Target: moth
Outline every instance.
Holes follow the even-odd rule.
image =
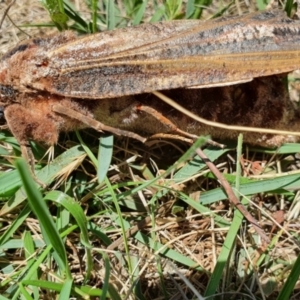
[[[33,140],[50,145],[57,143],[60,132],[83,128],[88,126],[104,131],[109,131],[119,135],[125,135],[145,141],[139,134],[174,133],[190,137],[208,133],[217,138],[234,138],[237,132],[218,129],[201,124],[158,99],[152,92],[161,91],[185,108],[195,114],[214,121],[230,124],[299,131],[300,125],[299,112],[288,99],[288,95],[281,78],[287,73],[300,68],[300,22],[287,17],[283,11],[272,10],[228,18],[224,17],[208,21],[184,20],[147,24],[79,37],[68,31],[55,35],[32,39],[22,42],[3,56],[0,62],[0,111],[4,117],[10,130],[21,145],[23,156],[30,160],[28,141]],[[297,136],[274,136],[259,133],[247,135],[246,140],[254,144],[278,145],[286,141],[297,141]]]

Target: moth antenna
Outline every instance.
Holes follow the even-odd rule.
[[[163,101],[182,113],[198,122],[211,126],[228,130],[247,132],[251,132],[262,133],[277,135],[287,135],[300,136],[300,132],[284,130],[263,128],[255,127],[247,127],[241,126],[229,125],[222,123],[207,120],[198,116],[190,111],[186,109],[174,101],[170,98],[160,92],[156,91],[151,93],[153,94]]]

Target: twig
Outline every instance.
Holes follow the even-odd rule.
[[[264,241],[267,243],[271,242],[270,241],[269,239],[266,235],[256,219],[252,217],[252,216],[245,207],[238,199],[234,193],[231,186],[221,173],[199,147],[196,151],[196,152],[201,159],[205,162],[207,166],[211,171],[217,178],[221,184],[224,189],[226,194],[227,194],[229,200],[243,215],[254,227],[257,233],[262,239]]]
[[[12,0],[12,2],[8,5],[6,9],[4,10],[3,15],[0,21],[0,28],[1,28],[5,18],[7,15],[10,9],[14,4],[16,0]]]

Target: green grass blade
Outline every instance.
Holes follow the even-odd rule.
[[[49,185],[62,170],[68,167],[74,163],[77,159],[83,160],[85,153],[80,145],[78,145],[69,149],[60,155],[50,164],[46,166],[36,174],[37,178],[42,182]],[[22,186],[13,197],[8,201],[7,201],[1,209],[0,214],[6,214],[14,209],[24,201],[26,200],[26,195]],[[36,183],[34,183],[37,188],[40,189],[40,186]],[[97,162],[96,157],[94,162]]]
[[[108,292],[110,283],[109,282],[111,267],[110,269],[110,264],[109,259],[106,253],[102,253],[102,255],[104,259],[105,274],[103,282],[102,294],[100,300],[105,300]]]
[[[22,293],[22,298],[20,299],[33,300],[34,300],[30,295],[28,292],[21,283],[19,285],[21,293]]]
[[[57,262],[60,267],[62,272],[65,273],[68,278],[71,278],[71,275],[67,260],[67,258],[64,245],[56,229],[55,225],[47,207],[43,199],[41,194],[36,187],[35,183],[31,177],[28,167],[24,160],[18,159],[16,162],[16,166],[20,174],[21,179],[28,198],[29,204],[32,210],[38,218],[42,228],[43,228],[47,238],[55,250],[57,256]]]
[[[257,193],[261,193],[270,191],[274,191],[282,189],[299,189],[300,185],[300,172],[299,174],[285,175],[266,180],[255,181],[240,185],[240,193],[243,195],[252,195]],[[225,192],[221,188],[217,188],[210,191],[202,193],[200,201],[204,205],[210,204],[219,201],[227,199]]]
[[[50,14],[50,16],[52,20],[59,30],[67,29],[68,27],[67,23],[68,19],[68,17],[65,12],[64,9],[64,5],[63,0],[46,0],[41,2],[43,2]]]
[[[97,8],[98,1],[96,0],[92,0],[91,3],[92,22],[92,33],[96,33],[98,31],[97,22],[97,14],[98,6]]]
[[[34,273],[40,266],[49,255],[49,254],[52,249],[52,245],[49,245],[37,256],[35,261],[33,265],[29,266],[28,270],[25,274],[24,280],[21,281],[25,285],[30,285],[35,286],[46,289],[60,291],[62,287],[62,283],[56,283],[48,281],[38,280],[32,280],[31,278]],[[91,290],[91,287],[83,286],[81,286],[79,290],[77,287],[74,288],[74,292],[82,297],[87,295],[82,295],[84,294],[100,296],[101,294],[101,290],[97,289],[95,289]],[[77,226],[73,226],[65,230],[61,235],[61,237],[65,237],[77,228]],[[13,299],[18,299],[19,293],[20,295],[20,290],[18,290],[15,294]],[[60,279],[63,280],[63,278]]]
[[[93,297],[100,297],[102,294],[102,290],[94,287],[88,286],[76,286],[76,285],[72,287],[72,295],[77,295],[77,297],[80,296],[80,297],[76,299],[88,299],[88,296]],[[25,280],[21,283],[24,285],[29,285],[36,286],[42,289],[50,290],[54,291],[61,292],[63,288],[64,283],[58,283],[49,281],[41,280]]]
[[[136,14],[132,22],[134,24],[132,25],[137,25],[141,23],[145,13],[148,1],[144,0],[143,1]]]
[[[298,143],[288,143],[290,144],[285,144],[278,148],[269,149],[258,147],[251,147],[251,151],[261,152],[267,154],[283,154],[296,153],[300,151],[300,144]]]
[[[95,166],[97,166],[98,161],[97,160],[93,153],[87,145],[86,145],[81,137],[80,133],[77,131],[76,130],[76,135],[79,141],[81,146],[84,150]]]
[[[44,200],[50,200],[59,204],[63,206],[73,217],[76,221],[76,223],[79,227],[81,232],[80,236],[82,244],[86,247],[86,278],[90,277],[91,270],[93,269],[93,264],[91,254],[91,247],[88,234],[87,224],[87,220],[85,215],[80,205],[74,199],[63,193],[58,191],[52,191],[45,196]]]
[[[294,289],[296,284],[299,279],[300,275],[300,257],[299,255],[297,259],[295,262],[290,274],[289,275],[285,282],[283,287],[280,292],[278,298],[277,296],[277,300],[287,300],[291,299],[290,296]]]
[[[89,31],[89,26],[87,22],[81,17],[79,13],[74,10],[72,6],[66,3],[65,4],[65,12],[69,18],[75,22],[70,28],[79,32],[86,33],[90,33],[91,31],[90,29]]]
[[[33,265],[33,264],[35,260],[35,254],[34,256],[35,250],[35,246],[32,237],[30,233],[26,231],[23,236],[24,246],[25,256],[27,260],[27,264],[28,266]],[[30,287],[31,290],[34,296],[34,299],[38,299],[39,297],[39,292],[37,288],[35,287]],[[31,278],[34,280],[34,279],[38,279],[38,270],[34,271]]]
[[[115,5],[114,1],[112,1],[108,0],[107,7],[107,26],[108,30],[112,30],[115,29],[116,25],[115,14]]]
[[[234,218],[233,219],[231,225],[227,234],[222,248],[217,260],[217,262],[206,289],[205,294],[206,297],[213,296],[217,292],[220,285],[220,281],[225,271],[229,272],[230,267],[229,264],[232,250],[234,246],[237,234],[242,223],[244,217],[240,211],[235,208]],[[237,166],[236,187],[236,195],[239,199],[239,190],[240,184],[241,168]],[[239,163],[242,149],[242,135],[240,135],[238,139],[237,154],[237,160]],[[244,206],[249,201],[245,200],[241,202]]]
[[[124,243],[123,244],[125,249],[126,257],[127,255],[128,266],[128,270],[129,274],[132,274],[132,267],[130,261],[130,257],[128,243],[126,236],[126,230],[125,221],[122,217],[122,212],[120,208],[119,204],[115,195],[115,191],[113,190],[111,185],[108,179],[106,178],[105,177],[105,182],[109,189],[112,196],[112,200],[114,205],[120,222],[119,222],[121,229],[122,235],[124,239]]]
[[[101,184],[107,175],[107,173],[111,163],[113,152],[114,139],[113,135],[107,135],[109,136],[101,137],[100,140],[99,148],[98,152],[97,175],[99,184]]]
[[[66,279],[64,282],[62,289],[59,296],[58,300],[62,300],[69,299],[71,298],[71,294],[73,283],[73,279]]]
[[[194,0],[188,0],[186,5],[186,9],[185,18],[188,19],[192,16],[195,10],[195,5]]]
[[[160,6],[155,12],[151,18],[150,22],[153,23],[157,22],[161,20],[162,20],[162,19],[165,14],[165,6]]]
[[[217,292],[223,272],[226,267],[230,254],[238,232],[240,227],[243,220],[243,215],[237,210],[235,210],[234,217],[231,225],[226,237],[222,248],[217,260],[217,262],[212,275],[206,288],[205,297],[208,297],[213,295]],[[246,199],[245,201],[241,201],[244,206],[249,202]]]
[[[298,2],[293,3],[295,2],[292,0],[287,0],[285,6],[285,8],[284,8],[286,12],[289,17],[292,17],[293,10],[297,9]]]
[[[1,246],[9,240],[20,227],[25,221],[28,216],[31,212],[31,210],[29,206],[27,204],[19,214],[18,216],[4,233],[1,234],[0,239],[0,246]]]
[[[17,170],[13,170],[9,172],[5,172],[0,175],[0,197],[9,197],[15,194],[16,191],[20,188],[21,184],[21,180],[19,176],[19,174]]]
[[[182,168],[174,175],[174,181],[179,182],[186,179],[187,178],[191,177],[196,174],[204,168],[206,168],[206,164],[202,160],[202,159],[197,156],[196,156],[191,160]],[[203,151],[205,154],[212,162],[223,155],[230,150],[232,149],[228,148],[222,149],[212,148],[208,148]]]

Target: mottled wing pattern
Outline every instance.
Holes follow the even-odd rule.
[[[284,73],[300,68],[300,22],[292,20],[281,11],[265,11],[244,16],[203,21],[194,20],[163,22],[155,24],[148,24],[95,34],[77,39],[48,52],[49,67],[58,70],[58,75],[52,82],[49,91],[61,95],[82,98],[100,99],[182,87],[198,87],[221,86],[232,82],[236,83],[248,81],[258,77]]]

